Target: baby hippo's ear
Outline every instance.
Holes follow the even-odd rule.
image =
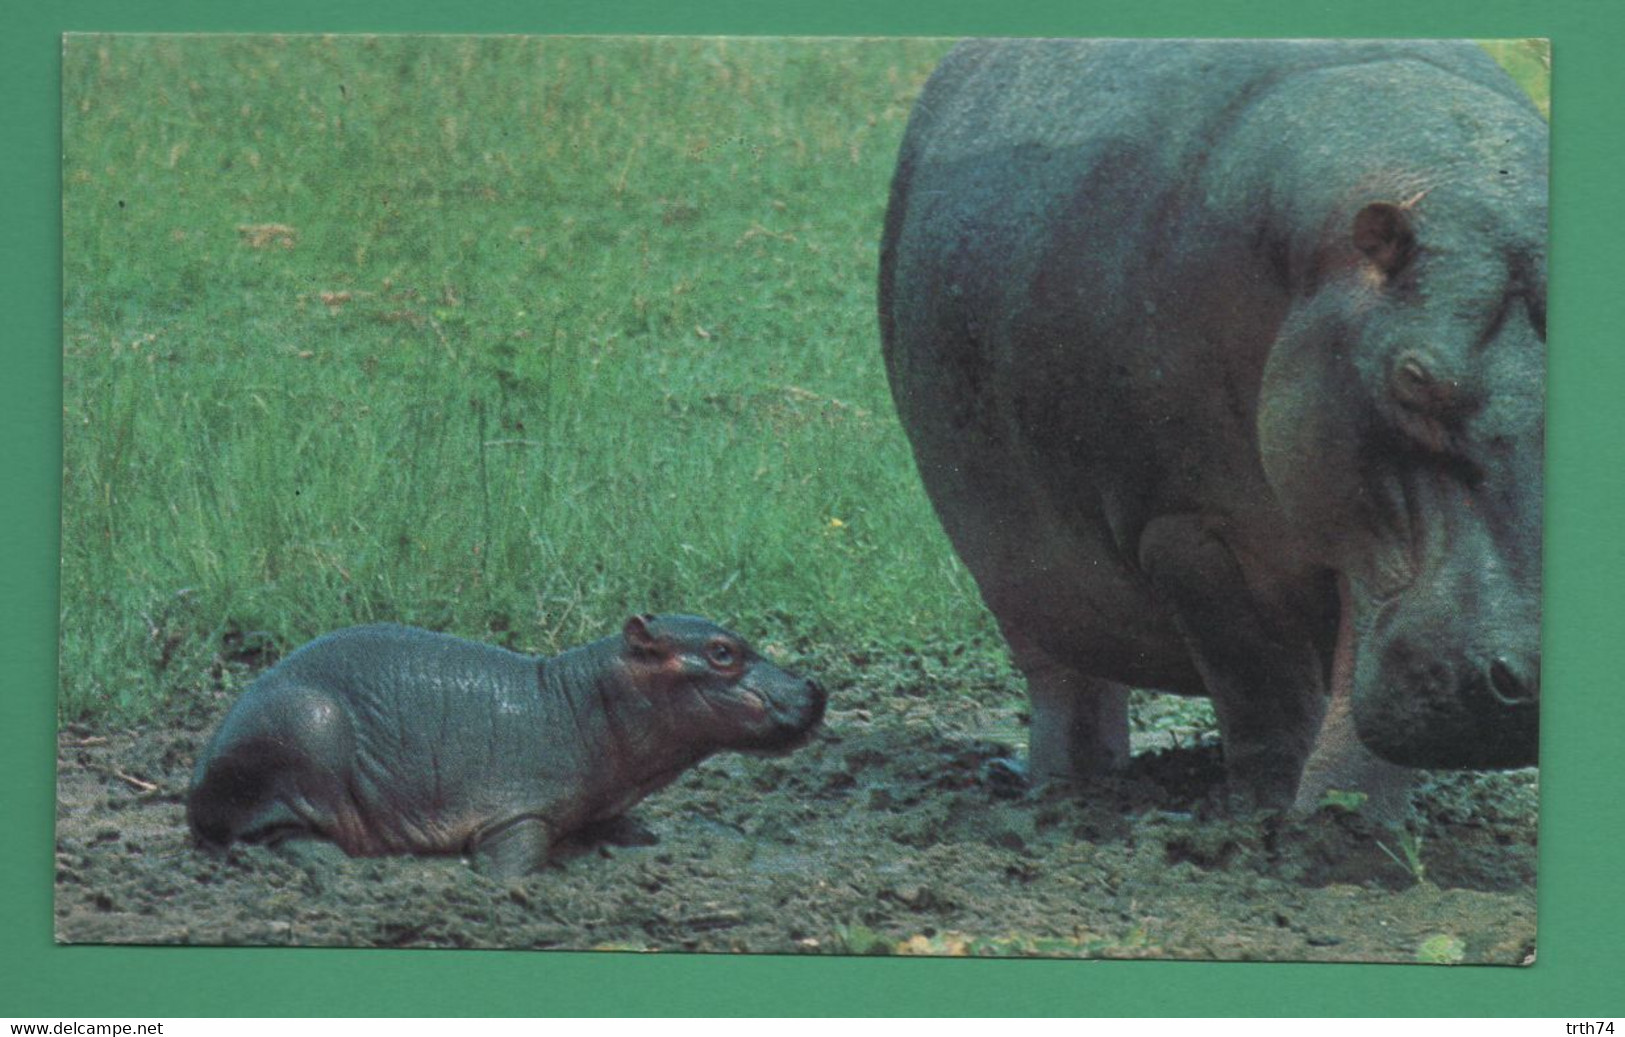
[[[635,654],[652,654],[657,652],[659,643],[649,626],[656,618],[650,614],[630,616],[623,628],[623,638]]]

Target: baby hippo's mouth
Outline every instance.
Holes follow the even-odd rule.
[[[746,750],[755,754],[768,755],[783,755],[809,742],[825,713],[826,695],[822,687],[812,680],[805,680],[779,696],[770,696],[755,688],[740,688],[736,701],[771,727],[761,743]]]

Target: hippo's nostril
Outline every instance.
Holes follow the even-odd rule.
[[[1509,706],[1517,706],[1526,705],[1534,699],[1536,684],[1531,680],[1521,675],[1506,658],[1495,658],[1489,668],[1489,684],[1493,695],[1502,703]]]

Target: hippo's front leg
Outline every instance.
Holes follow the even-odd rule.
[[[571,840],[583,843],[599,843],[622,847],[636,847],[656,845],[660,842],[658,834],[640,820],[627,814],[620,814],[607,818],[587,823],[571,833]]]
[[[1170,612],[1213,702],[1224,748],[1226,769],[1234,795],[1245,805],[1279,810],[1290,807],[1325,711],[1323,666],[1312,644],[1283,643],[1259,611],[1235,555],[1199,515],[1162,516],[1148,524],[1140,541],[1140,564],[1161,602]]]
[[[542,868],[547,862],[554,838],[552,827],[542,819],[532,816],[523,816],[502,823],[479,833],[471,841],[469,856],[473,865],[481,874],[498,881],[507,882],[514,881]]]

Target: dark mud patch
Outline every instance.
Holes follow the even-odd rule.
[[[810,745],[785,758],[716,756],[638,808],[637,817],[661,837],[651,847],[586,846],[511,888],[482,879],[456,859],[350,859],[318,843],[290,853],[238,847],[222,858],[196,853],[187,840],[182,800],[192,762],[230,696],[202,696],[135,731],[69,725],[59,736],[56,933],[65,942],[608,949],[712,952],[1018,954],[1201,959],[1520,963],[1532,957],[1535,939],[1536,796],[1534,772],[1436,776],[1417,792],[1417,817],[1403,832],[1373,826],[1355,812],[1332,807],[1300,823],[1233,818],[1216,794],[1222,760],[1210,734],[1148,698],[1135,763],[1126,774],[1076,790],[1023,790],[1004,764],[1021,750],[1023,717],[1006,675],[960,659],[880,658],[814,653],[785,662],[822,678],[833,694],[827,723]]]

